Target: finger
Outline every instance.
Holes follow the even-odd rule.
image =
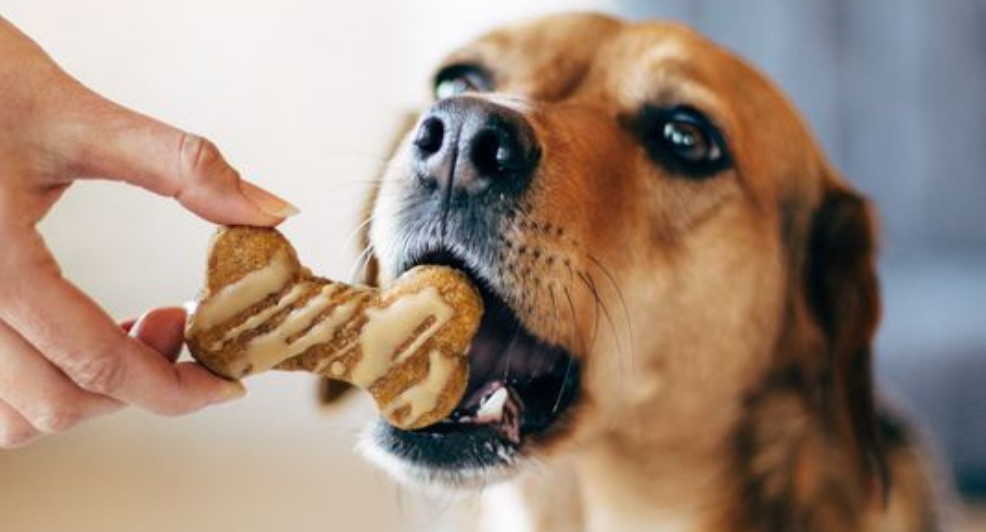
[[[65,431],[83,420],[115,411],[122,407],[118,401],[84,391],[78,387],[6,324],[0,322],[0,369],[0,399],[13,408],[39,432],[49,434]]]
[[[243,179],[226,161],[214,143],[199,136],[188,133],[122,107],[92,94],[91,102],[72,111],[74,127],[62,126],[70,142],[77,169],[88,175],[124,181],[176,199],[185,207],[202,217],[215,223],[266,226],[275,225],[299,211],[290,203]]]
[[[38,430],[31,425],[21,414],[0,399],[0,449],[15,449],[23,446],[38,438],[42,434]]]
[[[152,349],[163,355],[171,362],[177,361],[184,343],[184,330],[186,314],[184,309],[177,307],[169,307],[152,309],[139,318],[129,331],[130,336],[139,340]]]
[[[136,339],[130,338],[88,297],[50,268],[25,268],[17,277],[21,280],[7,294],[0,293],[0,300],[8,303],[0,307],[0,317],[79,386],[88,391],[107,396],[162,414],[173,415],[185,413],[242,396],[243,386],[214,376],[202,367],[194,364],[174,365]]]

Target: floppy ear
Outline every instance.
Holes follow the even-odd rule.
[[[362,205],[360,218],[357,222],[361,224],[357,237],[358,250],[362,252],[369,248],[369,235],[371,222],[366,222],[372,215],[379,191],[379,183],[376,183],[368,190]],[[317,390],[319,403],[326,405],[333,404],[345,398],[354,387],[347,383],[333,380],[324,377],[319,379]],[[370,253],[365,262],[356,273],[356,278],[352,282],[368,286],[379,286],[379,266],[375,255]],[[392,157],[400,145],[400,140],[409,133],[417,122],[418,112],[405,112],[400,118],[393,138],[388,147],[387,152]]]
[[[853,447],[864,489],[879,486],[885,492],[888,480],[887,471],[877,427],[872,370],[871,344],[880,313],[879,289],[875,268],[875,239],[871,211],[867,201],[855,193],[844,189],[832,189],[827,192],[813,219],[806,266],[807,296],[809,306],[824,335],[826,343],[826,381],[823,385],[823,406],[833,414],[837,435]]]

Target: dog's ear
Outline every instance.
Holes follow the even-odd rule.
[[[809,307],[824,335],[826,348],[822,406],[833,415],[836,433],[856,451],[855,459],[865,490],[874,487],[886,490],[888,480],[886,465],[878,432],[872,368],[871,344],[880,313],[879,288],[876,274],[874,222],[870,206],[864,198],[846,189],[833,187],[828,191],[813,218],[806,267],[807,296]]]

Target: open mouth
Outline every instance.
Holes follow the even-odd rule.
[[[487,469],[509,466],[529,440],[547,437],[559,428],[559,421],[577,398],[580,365],[567,350],[543,341],[528,331],[512,309],[467,262],[445,251],[425,253],[408,263],[407,268],[419,264],[439,264],[459,269],[471,277],[483,296],[485,310],[479,331],[469,347],[470,375],[467,389],[460,403],[449,417],[435,425],[412,431],[401,430],[381,422],[376,428],[374,438],[378,446],[392,455],[421,469],[453,472],[469,469]]]

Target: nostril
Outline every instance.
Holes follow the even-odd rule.
[[[509,157],[508,150],[505,146],[497,131],[489,129],[485,129],[476,134],[472,141],[469,155],[472,163],[480,175],[491,177],[501,172],[503,168],[502,161]]]
[[[510,128],[492,128],[482,130],[474,137],[470,154],[472,163],[482,176],[495,177],[506,172],[525,171],[529,169],[530,157],[516,134]]]
[[[410,168],[422,190],[447,192],[446,199],[476,197],[494,189],[499,198],[521,193],[532,181],[541,156],[541,151],[531,124],[518,112],[472,96],[446,98],[437,102],[422,118],[412,134],[410,151]]]
[[[510,137],[509,138],[501,139],[500,144],[495,157],[497,163],[501,171],[507,171],[522,170],[526,169],[527,165],[526,157],[523,149],[514,138]]]
[[[413,142],[419,151],[426,155],[432,155],[436,153],[441,149],[444,138],[444,125],[440,119],[436,117],[430,117],[423,121],[419,127]]]

